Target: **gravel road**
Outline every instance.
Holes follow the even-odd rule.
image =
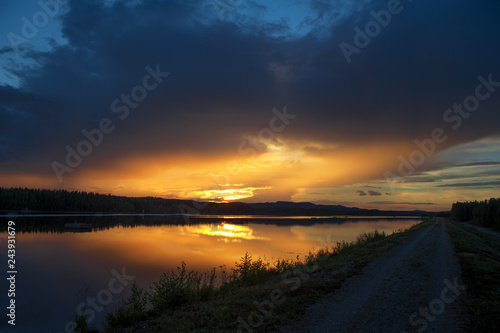
[[[341,288],[309,307],[304,315],[279,330],[279,332],[433,332],[464,332],[466,327],[467,318],[462,302],[466,292],[462,283],[460,267],[443,221],[438,219],[433,225],[404,241],[388,253],[378,258],[364,268],[361,273],[345,281]]]

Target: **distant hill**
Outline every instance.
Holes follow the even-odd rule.
[[[353,215],[357,216],[361,215],[374,216],[383,216],[387,215],[392,216],[396,215],[401,216],[420,216],[427,213],[419,210],[411,211],[385,211],[373,209],[362,209],[355,207],[348,207],[340,205],[319,205],[307,202],[302,202],[298,203],[292,202],[282,202],[280,201],[275,203],[265,203],[249,204],[254,210],[255,214],[264,215],[289,215],[318,216],[341,215]]]
[[[331,216],[335,215],[376,216],[420,216],[424,214],[431,215],[435,214],[419,210],[409,211],[388,211],[350,207],[339,205],[319,205],[307,202],[288,202],[280,201],[272,203],[243,203],[239,202],[227,203],[200,202],[189,200],[167,199],[147,197],[140,198],[108,195],[77,191],[35,189],[21,188],[0,188],[0,212],[7,213],[11,212],[28,213],[58,212],[87,213],[106,213],[183,214],[232,215],[269,215],[292,216]]]

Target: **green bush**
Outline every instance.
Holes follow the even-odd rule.
[[[357,242],[358,244],[362,243],[366,243],[366,244],[377,241],[381,240],[387,237],[387,236],[384,231],[380,232],[377,230],[376,230],[372,233],[364,233],[357,238]]]
[[[114,313],[109,313],[106,317],[108,324],[112,326],[129,325],[134,324],[141,320],[145,319],[147,302],[146,295],[143,289],[137,287],[136,283],[134,282],[131,288],[132,294],[128,299],[124,301],[120,301],[118,307]]]
[[[263,261],[260,257],[256,260],[253,260],[251,255],[246,251],[244,256],[240,258],[240,263],[236,262],[233,271],[234,278],[239,284],[244,285],[252,285],[256,284],[271,273],[269,269],[270,264]]]
[[[76,333],[88,333],[88,324],[86,318],[82,315],[78,315],[80,316],[75,315],[75,321],[76,325],[74,331]]]
[[[173,307],[177,307],[184,304],[197,300],[200,292],[202,281],[202,275],[194,271],[186,272],[186,263],[182,262],[181,266],[177,266],[177,272],[172,271],[169,274],[165,273],[161,276],[159,282],[153,282],[152,291],[148,293],[148,299],[153,308],[155,308],[161,311]]]

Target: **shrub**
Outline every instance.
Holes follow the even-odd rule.
[[[159,310],[164,310],[173,307],[177,307],[192,301],[196,300],[200,290],[202,279],[202,275],[194,271],[186,272],[186,264],[183,260],[182,265],[177,267],[177,272],[171,271],[171,273],[164,273],[158,282],[154,282],[152,288],[151,286],[152,291],[148,293],[148,297],[149,301],[153,307]]]
[[[76,333],[88,333],[88,324],[86,318],[82,315],[78,315],[80,316],[75,315],[75,321],[76,325],[74,331]]]
[[[260,257],[256,260],[252,260],[252,256],[245,251],[245,255],[241,257],[240,262],[236,262],[233,271],[233,278],[241,284],[244,285],[253,285],[259,282],[259,281],[270,273],[269,268],[270,264],[263,261]]]
[[[146,295],[143,289],[137,287],[135,280],[131,288],[132,294],[128,299],[124,301],[120,301],[118,307],[114,313],[109,313],[106,317],[108,324],[112,326],[129,325],[134,324],[143,319],[144,319],[147,304]]]

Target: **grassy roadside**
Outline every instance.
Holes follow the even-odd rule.
[[[500,332],[500,323],[498,319],[500,316],[500,240],[496,237],[481,232],[473,228],[465,226],[461,223],[447,220],[446,224],[448,232],[455,247],[456,254],[460,261],[463,277],[468,289],[468,298],[466,303],[471,319],[472,330],[483,332]]]
[[[107,316],[108,324],[107,332],[267,332],[276,328],[303,312],[307,307],[325,295],[337,289],[346,278],[357,273],[372,260],[419,231],[433,223],[434,219],[428,219],[406,231],[401,230],[389,236],[377,232],[361,236],[357,241],[350,243],[338,243],[332,248],[326,248],[311,254],[303,261],[291,261],[283,260],[273,263],[266,263],[259,259],[255,260],[246,253],[229,273],[223,270],[217,275],[222,276],[222,282],[216,283],[216,270],[205,274],[187,271],[184,263],[174,272],[166,274],[147,291],[142,290],[134,286],[132,296],[121,304],[117,311]]]
[[[487,228],[491,229],[493,231],[500,232],[500,226],[485,227],[484,224],[478,222],[473,220],[467,222],[478,227]]]

